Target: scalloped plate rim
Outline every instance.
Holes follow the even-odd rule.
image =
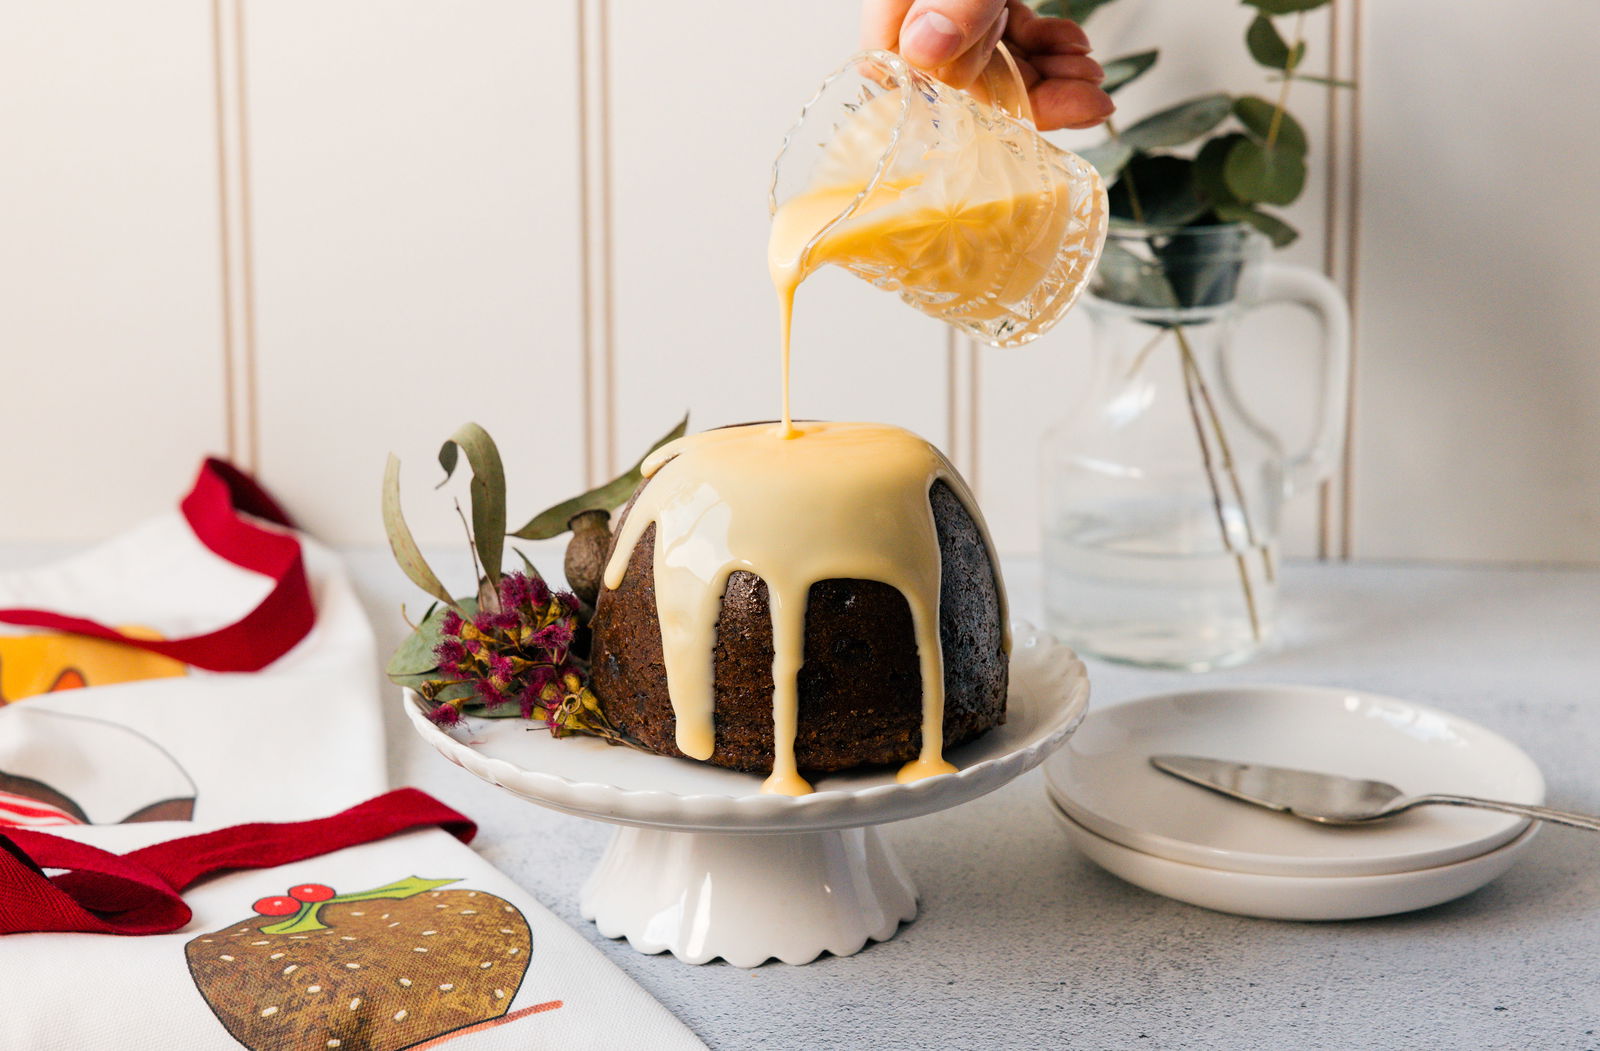
[[[1038,765],[1076,730],[1087,714],[1090,686],[1086,667],[1071,648],[1025,622],[1014,623],[1013,673],[1019,660],[1039,665],[1041,680],[1059,679],[1054,709],[1040,713],[1040,725],[1012,750],[981,760],[958,771],[905,784],[891,783],[855,788],[824,789],[801,798],[766,794],[680,793],[664,788],[625,788],[602,781],[578,781],[561,774],[526,768],[501,758],[486,755],[426,719],[414,690],[403,689],[405,711],[419,735],[447,758],[470,773],[521,798],[567,812],[615,822],[680,829],[730,823],[738,831],[758,831],[761,827],[750,822],[787,819],[786,829],[804,821],[827,821],[827,827],[848,827],[852,823],[874,823],[870,814],[857,813],[855,822],[844,811],[858,811],[877,802],[898,801],[922,814],[941,807],[925,807],[939,796],[956,796],[944,805],[955,805],[988,792]],[[704,808],[738,808],[719,821]],[[619,805],[636,805],[644,811],[604,812]]]

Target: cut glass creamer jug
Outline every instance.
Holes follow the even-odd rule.
[[[1063,316],[1084,288],[1103,244],[1107,223],[1106,193],[1092,166],[1045,141],[1033,126],[1025,88],[1003,44],[970,92],[950,88],[885,50],[859,53],[827,79],[787,136],[774,166],[770,203],[774,214],[773,275],[781,295],[825,262],[839,265],[924,312],[995,346],[1019,345],[1038,337]]]

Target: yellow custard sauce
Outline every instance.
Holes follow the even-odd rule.
[[[939,631],[941,556],[929,490],[943,480],[978,525],[993,566],[994,550],[971,492],[940,451],[908,430],[876,423],[801,422],[789,432],[768,422],[686,435],[653,453],[642,466],[647,479],[617,536],[605,573],[606,588],[620,587],[636,544],[651,525],[655,526],[653,578],[668,690],[676,719],[676,745],[687,757],[709,759],[715,746],[713,655],[723,595],[732,572],[743,570],[761,577],[768,587],[774,651],[773,673],[774,765],[762,791],[802,796],[812,790],[796,768],[794,747],[799,703],[798,674],[803,663],[806,609],[812,585],[828,579],[870,580],[892,585],[905,597],[911,612],[921,674],[922,742],[920,755],[901,770],[901,781],[954,771],[943,758],[944,670]],[[1005,624],[1004,595],[1000,590],[1001,618]]]

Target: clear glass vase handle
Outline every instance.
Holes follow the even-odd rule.
[[[1270,263],[1263,266],[1259,306],[1275,303],[1288,303],[1304,307],[1317,317],[1320,326],[1319,355],[1320,374],[1312,436],[1306,448],[1288,455],[1283,476],[1286,498],[1311,487],[1331,475],[1344,441],[1348,384],[1350,325],[1348,310],[1339,288],[1323,275],[1305,267]]]

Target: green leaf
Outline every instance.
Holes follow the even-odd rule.
[[[437,458],[446,475],[440,486],[449,480],[456,466],[458,449],[466,454],[473,476],[469,488],[474,547],[489,585],[497,586],[500,579],[506,523],[506,481],[501,457],[493,440],[483,428],[475,423],[467,423],[458,429],[441,447]]]
[[[1236,201],[1233,192],[1228,188],[1224,175],[1224,165],[1228,154],[1235,142],[1245,139],[1242,133],[1234,132],[1212,138],[1205,143],[1195,158],[1193,171],[1196,187],[1200,196],[1214,205]]]
[[[1097,9],[1111,2],[1111,0],[1068,0],[1066,17],[1081,24]]]
[[[1242,0],[1245,4],[1269,15],[1278,15],[1309,11],[1325,5],[1330,0]]]
[[[1029,0],[1029,4],[1036,13],[1048,17],[1063,17],[1081,23],[1098,8],[1112,1],[1110,0]]]
[[[1180,306],[1177,297],[1159,265],[1141,258],[1115,239],[1108,239],[1092,279],[1093,294],[1100,299],[1136,307],[1159,310],[1175,309]]]
[[[1276,108],[1274,104],[1258,97],[1245,96],[1235,99],[1233,108],[1235,116],[1256,138],[1264,143],[1270,135],[1273,118]],[[1296,119],[1285,110],[1279,118],[1275,146],[1285,148],[1302,155],[1307,153],[1309,145],[1305,131]]]
[[[454,604],[454,600],[428,565],[403,518],[399,484],[399,461],[392,453],[387,461],[382,494],[382,515],[390,546],[396,560],[409,579],[425,592],[447,604]]]
[[[1353,89],[1358,86],[1355,81],[1334,78],[1326,76],[1309,74],[1295,73],[1294,80],[1317,84],[1329,87],[1348,89]],[[1271,78],[1275,83],[1284,79],[1280,76]]]
[[[1155,63],[1159,55],[1159,50],[1153,49],[1112,59],[1103,65],[1104,79],[1100,85],[1102,90],[1108,93],[1112,93],[1136,79],[1151,68]]]
[[[1268,150],[1264,145],[1247,138],[1234,144],[1227,156],[1224,167],[1224,175],[1228,188],[1241,202],[1285,205],[1293,202],[1303,189],[1306,175],[1306,167],[1303,155],[1281,146]]]
[[[396,649],[385,669],[388,677],[419,675],[436,670],[439,663],[433,652],[442,639],[441,625],[449,607],[434,605],[418,626]],[[476,611],[476,603],[471,599],[463,599],[454,604],[455,611],[462,616],[472,616]]]
[[[1237,296],[1243,267],[1241,250],[1246,239],[1245,232],[1236,226],[1209,224],[1186,228],[1180,236],[1152,237],[1150,243],[1153,256],[1160,263],[1178,301],[1184,309],[1216,307],[1232,302]]]
[[[519,549],[512,548],[514,552],[522,562],[526,575],[537,580],[543,580],[544,578],[542,574],[526,555]]]
[[[1245,205],[1234,203],[1222,203],[1215,206],[1218,218],[1228,222],[1240,222],[1251,226],[1269,237],[1276,248],[1283,248],[1298,238],[1298,231],[1278,218]]]
[[[1112,215],[1141,222],[1152,227],[1182,227],[1205,213],[1209,204],[1199,196],[1193,174],[1194,161],[1173,156],[1140,154],[1134,157],[1109,192],[1109,202]],[[1137,216],[1133,205],[1135,196],[1139,205]]]
[[[1246,38],[1247,47],[1252,57],[1261,65],[1280,70],[1288,67],[1290,55],[1289,47],[1269,17],[1258,14],[1247,29]]]
[[[431,675],[422,675],[407,677],[392,677],[392,681],[400,685],[409,687],[423,695],[426,700],[436,705],[452,701],[461,700],[478,701],[476,688],[467,682],[450,682],[438,687],[438,673],[436,669]],[[512,709],[520,714],[519,707]],[[427,684],[433,684],[433,688],[429,689]]]
[[[1120,140],[1136,150],[1149,150],[1182,145],[1208,132],[1228,116],[1231,110],[1232,100],[1228,94],[1217,93],[1188,100],[1141,120],[1121,133]]]
[[[405,899],[436,888],[459,882],[459,878],[433,880],[413,876],[367,891],[339,895],[317,902],[304,902],[297,914],[283,921],[260,927],[261,932],[267,934],[292,934],[328,929],[318,918],[319,909],[328,905],[383,899]]]
[[[642,465],[648,455],[667,443],[682,436],[686,430],[688,419],[687,414],[676,426],[653,445],[649,451],[625,473],[601,486],[542,511],[521,528],[509,535],[528,540],[549,539],[567,531],[569,520],[580,512],[588,510],[614,510],[624,504],[642,479]]]
[[[1080,151],[1079,156],[1096,169],[1103,182],[1109,185],[1114,181],[1134,154],[1133,149],[1118,139],[1112,139],[1093,147]]]

